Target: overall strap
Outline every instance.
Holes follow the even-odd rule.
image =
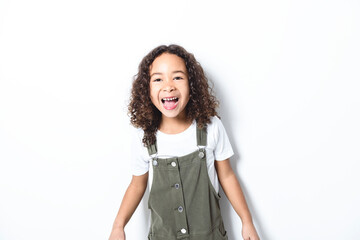
[[[147,148],[149,155],[152,156],[152,155],[157,154],[157,148],[156,139],[155,141],[152,145],[148,145]]]
[[[207,146],[207,126],[205,126],[202,128],[196,127],[197,147],[198,146]],[[152,144],[147,146],[147,149],[150,156],[157,154],[157,143],[155,139],[155,142]]]
[[[206,124],[203,128],[198,128],[198,126],[196,132],[197,138],[197,145],[200,146],[207,146],[207,128]]]

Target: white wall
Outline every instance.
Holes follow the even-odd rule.
[[[37,240],[107,239],[123,195],[131,177],[129,158],[130,127],[126,108],[132,78],[142,57],[149,51],[160,44],[178,43],[194,53],[215,85],[215,91],[221,102],[220,113],[236,154],[231,161],[240,179],[260,235],[263,240],[277,240],[360,239],[359,147],[360,143],[359,83],[360,49],[360,2],[355,0],[255,1],[88,1],[76,0],[49,1],[0,0],[0,240],[32,239]],[[142,203],[125,229],[129,240],[144,240],[147,233],[146,204]],[[230,239],[241,239],[241,223],[224,196],[221,203]]]

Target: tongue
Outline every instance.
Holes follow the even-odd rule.
[[[176,101],[174,100],[170,101],[165,101],[164,104],[163,103],[165,109],[170,110],[174,109],[176,106]]]

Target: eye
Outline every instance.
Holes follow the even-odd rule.
[[[175,80],[182,80],[183,78],[179,76],[178,76],[173,79]]]
[[[153,79],[153,82],[160,82],[162,80],[159,78],[155,78],[157,79]]]

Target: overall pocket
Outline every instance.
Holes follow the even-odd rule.
[[[220,240],[228,240],[227,232],[226,231],[223,233],[219,230],[221,229],[216,229],[216,232],[217,238],[215,239]]]
[[[228,240],[227,232],[226,231],[223,224],[221,224],[220,227],[216,228],[215,230],[216,240]]]

